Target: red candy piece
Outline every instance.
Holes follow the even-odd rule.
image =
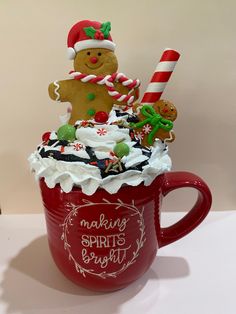
[[[42,136],[42,140],[43,142],[47,142],[50,138],[51,132],[45,132]]]
[[[108,114],[107,113],[103,111],[100,111],[96,113],[94,118],[96,122],[101,123],[103,123],[107,122],[108,118]]]

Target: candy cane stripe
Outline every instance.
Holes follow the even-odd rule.
[[[156,66],[155,72],[172,72],[174,70],[176,63],[176,61],[164,61],[159,63],[158,62],[157,68]]]
[[[94,83],[100,85],[105,85],[107,89],[109,95],[119,102],[124,102],[128,105],[132,105],[132,104],[134,100],[134,96],[130,95],[131,92],[133,92],[133,88],[138,87],[139,87],[141,81],[137,80],[132,80],[128,78],[122,73],[114,73],[111,75],[106,75],[104,78],[103,76],[89,75],[78,72],[72,71],[69,72],[70,77],[74,79],[79,80],[85,83],[87,82]],[[129,95],[124,95],[115,90],[114,82],[119,82],[124,86],[125,86],[130,90],[128,94]]]
[[[107,81],[105,83],[108,88],[110,87],[113,88],[114,86],[115,85],[111,82]]]
[[[104,77],[100,76],[95,76],[91,81],[91,82],[96,83],[103,80]]]
[[[134,96],[131,96],[129,100],[127,102],[128,104],[132,104],[134,101]]]
[[[159,96],[159,99],[162,94],[162,92],[160,92],[155,94],[151,93],[145,93],[142,100],[142,105],[145,104],[153,104]]]
[[[165,61],[178,61],[178,60],[180,56],[180,55],[177,51],[170,49],[167,48],[163,53],[163,55],[161,57],[160,62]]]
[[[153,82],[149,84],[147,88],[146,92],[150,93],[154,93],[163,92],[165,87],[167,83],[167,82]]]
[[[166,49],[163,53],[158,64],[152,77],[145,93],[141,101],[142,104],[147,103],[151,105],[160,99],[161,96],[164,90],[166,85],[169,80],[171,75],[178,60],[180,55],[177,51],[169,49]]]
[[[118,101],[119,97],[120,99],[120,95],[121,94],[117,93],[114,95],[111,96]],[[109,94],[110,94],[110,93],[109,92]]]
[[[119,72],[120,73],[115,73],[113,74],[116,80],[117,78],[119,81],[120,78],[125,76],[123,73]]]
[[[110,91],[116,91],[118,93],[114,88],[114,86],[112,86],[106,85],[107,90]]]
[[[151,77],[151,82],[167,82],[169,79],[172,73],[173,72],[155,72],[153,75],[152,79]]]
[[[124,86],[126,86],[132,83],[133,81],[130,79],[126,79],[128,80],[123,80],[123,82],[122,82]]]
[[[115,96],[120,94],[116,91],[109,91],[109,95],[111,96]]]
[[[88,82],[92,80],[94,78],[92,77],[85,77],[80,80],[83,82]]]
[[[123,96],[120,96],[118,100],[121,102],[125,100],[126,99],[126,95],[121,95]]]

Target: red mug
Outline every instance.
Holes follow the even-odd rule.
[[[99,291],[114,291],[127,286],[145,273],[151,265],[156,255],[158,249],[179,239],[189,233],[202,222],[210,210],[211,204],[211,193],[208,187],[201,178],[191,173],[185,172],[170,172],[158,176],[149,186],[124,186],[115,194],[110,194],[102,189],[97,190],[95,194],[90,196],[84,194],[80,188],[74,187],[72,191],[68,193],[63,192],[59,185],[52,189],[48,188],[43,179],[40,180],[41,192],[45,210],[49,246],[55,263],[65,276],[75,283],[86,288]],[[190,187],[198,190],[198,198],[192,209],[179,221],[173,225],[166,228],[160,227],[160,207],[163,196],[165,196],[171,191],[184,187]]]

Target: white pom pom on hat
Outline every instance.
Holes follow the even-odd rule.
[[[73,25],[69,32],[67,40],[68,51],[67,54],[69,59],[74,59],[77,52],[85,49],[92,48],[105,48],[114,51],[115,49],[115,45],[113,41],[109,32],[110,28],[110,22],[102,23],[94,21],[84,20]],[[108,31],[104,37],[104,31],[103,27],[105,24],[108,28]],[[89,29],[90,33],[85,30]]]
[[[74,49],[75,48],[69,47],[68,47],[67,51],[67,55],[68,59],[73,60],[75,57],[76,53]]]

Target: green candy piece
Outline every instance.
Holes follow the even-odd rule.
[[[91,116],[95,115],[96,111],[92,108],[89,108],[91,109],[88,109],[87,114]]]
[[[117,157],[122,158],[124,156],[125,156],[129,155],[130,149],[128,145],[124,143],[120,143],[116,144],[114,148],[114,152]]]
[[[62,140],[73,141],[76,139],[75,132],[76,134],[76,128],[73,126],[69,124],[66,124],[62,126],[58,129],[57,134],[58,140]]]
[[[91,101],[95,99],[95,97],[96,97],[94,93],[88,93],[87,95],[87,99]]]

